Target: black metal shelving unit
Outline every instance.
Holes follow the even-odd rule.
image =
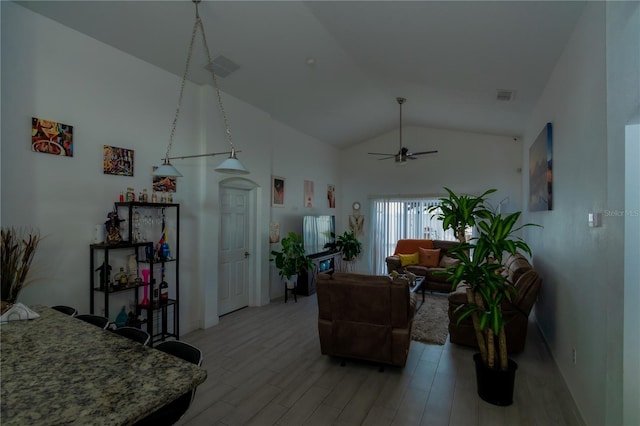
[[[134,301],[136,308],[136,317],[146,312],[146,319],[137,324],[140,328],[145,326],[148,333],[152,336],[151,344],[171,338],[179,339],[179,243],[180,205],[176,203],[123,202],[116,202],[115,206],[120,216],[126,218],[123,225],[127,228],[123,235],[124,241],[118,244],[90,244],[90,283],[91,287],[90,296],[90,312],[94,313],[96,294],[103,293],[105,314],[109,314],[109,298],[113,293],[134,290]],[[102,258],[105,264],[109,264],[110,251],[127,249],[135,253],[137,265],[146,264],[150,271],[148,284],[130,284],[124,287],[117,287],[111,288],[108,284],[104,286],[96,285],[96,279],[102,272],[95,271],[99,264],[96,260],[99,252],[103,253]],[[176,225],[175,240],[170,243],[171,249],[171,258],[166,258],[158,255],[153,241],[134,241],[134,232],[133,219],[134,211],[141,209],[160,209],[162,221],[160,227],[160,232],[166,228],[166,215],[170,209],[174,209]],[[168,276],[166,272],[169,265],[174,272],[172,279],[167,280],[174,291],[175,297],[170,299],[165,303],[160,302],[159,288],[163,273]],[[138,288],[149,285],[148,297],[150,302],[148,306],[140,305]],[[160,265],[160,278],[153,270]],[[121,215],[123,209],[127,210],[125,214]],[[172,325],[169,329],[170,318]]]

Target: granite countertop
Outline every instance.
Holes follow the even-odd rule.
[[[40,314],[40,319],[13,321],[0,325],[1,425],[50,425],[54,424],[101,425],[130,425],[206,380],[206,370],[188,362],[73,318],[44,306],[32,306],[31,309]]]

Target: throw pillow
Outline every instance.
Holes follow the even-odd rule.
[[[460,262],[459,260],[449,256],[445,255],[444,254],[442,258],[440,261],[440,267],[445,268],[451,267],[453,266],[457,266]]]
[[[438,267],[439,263],[440,253],[441,249],[429,249],[419,248],[419,265],[427,267]]]
[[[419,258],[418,252],[410,254],[398,254],[399,259],[400,257],[401,266],[413,265],[418,264]]]

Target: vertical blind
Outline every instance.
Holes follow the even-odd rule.
[[[376,274],[387,274],[385,258],[393,254],[398,239],[425,239],[456,240],[452,230],[443,231],[442,222],[437,217],[439,210],[429,213],[431,207],[440,205],[440,201],[436,199],[373,199],[371,203],[372,213],[371,240],[371,263]]]

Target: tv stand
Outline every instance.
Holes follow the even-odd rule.
[[[305,271],[299,274],[297,285],[297,294],[308,296],[316,292],[317,275],[320,273],[332,273],[340,268],[342,256],[342,252],[337,251],[335,252],[325,252],[312,255],[309,256],[313,263],[313,267],[311,271]]]

